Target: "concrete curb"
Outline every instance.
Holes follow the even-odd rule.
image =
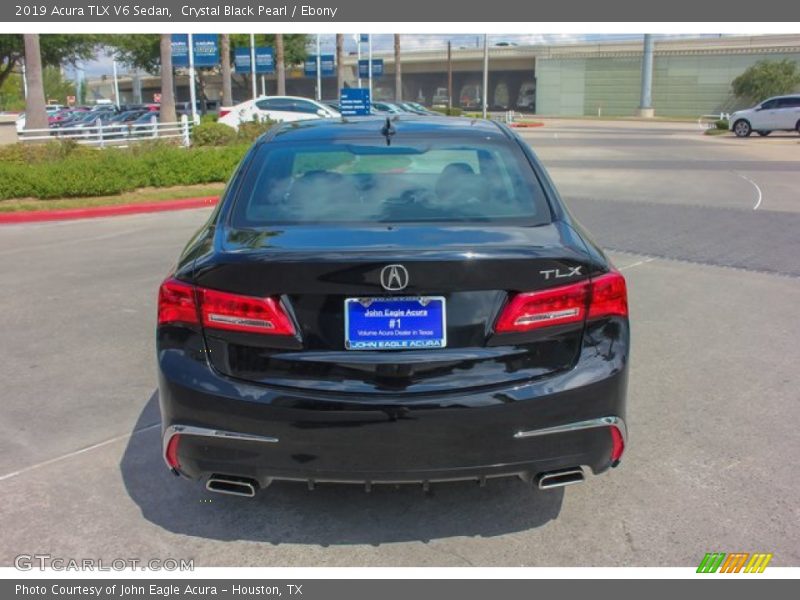
[[[137,203],[117,205],[67,209],[41,210],[0,213],[0,224],[9,224],[83,219],[179,210],[206,207],[215,205],[219,199],[218,195],[203,197]]]

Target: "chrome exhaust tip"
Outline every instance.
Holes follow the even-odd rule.
[[[217,475],[213,475],[206,481],[206,489],[213,492],[230,495],[248,497],[253,498],[260,485],[255,480],[244,478],[231,476]]]
[[[584,482],[585,478],[582,468],[578,467],[543,473],[539,474],[536,478],[537,485],[540,490],[544,490],[563,487]]]

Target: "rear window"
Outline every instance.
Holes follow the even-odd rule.
[[[257,149],[240,188],[233,212],[233,227],[256,227],[277,224],[319,224],[339,222],[372,223],[438,222],[510,222],[533,225],[549,223],[550,217],[544,193],[526,157],[516,145],[491,140],[435,142],[410,140],[400,143],[395,139],[389,147],[381,136],[376,139],[337,142],[267,143]]]

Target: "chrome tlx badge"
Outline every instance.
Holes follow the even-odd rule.
[[[577,267],[571,267],[565,270],[558,269],[541,270],[540,273],[547,280],[552,278],[553,279],[567,278],[581,275],[582,266]]]

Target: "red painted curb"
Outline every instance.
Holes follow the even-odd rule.
[[[169,211],[213,206],[220,199],[216,196],[203,197],[138,203],[118,205],[89,207],[85,208],[27,211],[0,213],[0,224],[5,224],[52,221],[82,219],[155,212]]]

